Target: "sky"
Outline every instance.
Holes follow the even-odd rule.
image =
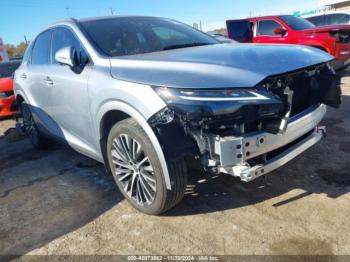
[[[33,39],[40,31],[53,22],[69,17],[79,18],[110,15],[113,11],[115,15],[144,15],[166,17],[181,21],[190,25],[197,23],[202,22],[203,30],[207,31],[224,27],[226,19],[242,18],[252,16],[280,14],[288,14],[297,11],[303,11],[315,9],[318,5],[318,0],[174,0],[170,1],[164,0],[0,0],[0,35],[3,39],[4,43],[17,44],[24,40],[24,35],[29,40]]]

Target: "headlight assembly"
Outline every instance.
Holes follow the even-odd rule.
[[[261,94],[260,94],[253,90],[235,89],[181,89],[161,87],[153,87],[156,91],[165,102],[170,103],[182,102],[189,101],[201,101],[205,102],[216,101],[244,101],[265,100],[269,100],[270,98]]]

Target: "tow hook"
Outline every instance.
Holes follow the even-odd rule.
[[[316,128],[316,132],[318,133],[322,132],[323,138],[326,138],[326,127],[324,126],[319,126],[317,127]]]
[[[285,115],[282,119],[280,124],[279,131],[280,134],[284,134],[286,132],[288,125],[288,121],[289,121],[292,110],[292,102],[294,93],[295,92],[288,87],[290,86],[287,86],[284,90],[283,94],[287,97],[287,110]]]

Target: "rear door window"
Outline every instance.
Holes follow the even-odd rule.
[[[274,33],[275,29],[283,27],[279,24],[279,23],[273,20],[262,20],[258,22],[257,35],[258,36],[278,36]]]
[[[50,64],[50,55],[52,30],[49,30],[39,35],[35,41],[34,46],[32,52],[31,63],[34,65],[39,65]]]
[[[28,63],[29,62],[31,58],[31,54],[33,45],[31,44],[30,43],[28,47],[27,47],[25,52],[23,58],[22,62],[24,63]]]

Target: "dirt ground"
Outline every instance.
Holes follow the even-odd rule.
[[[40,151],[34,150],[27,140],[7,139],[1,134],[15,124],[13,120],[0,121],[0,254],[164,254],[214,254],[218,255],[231,254],[241,255],[248,254],[350,254],[350,81],[350,77],[343,77],[343,107],[339,110],[330,109],[324,122],[328,130],[327,138],[283,167],[263,178],[247,184],[227,175],[222,175],[214,177],[192,173],[188,191],[182,203],[173,210],[160,217],[151,217],[135,211],[122,197],[116,189],[113,179],[106,174],[103,166],[59,144],[50,150]]]

